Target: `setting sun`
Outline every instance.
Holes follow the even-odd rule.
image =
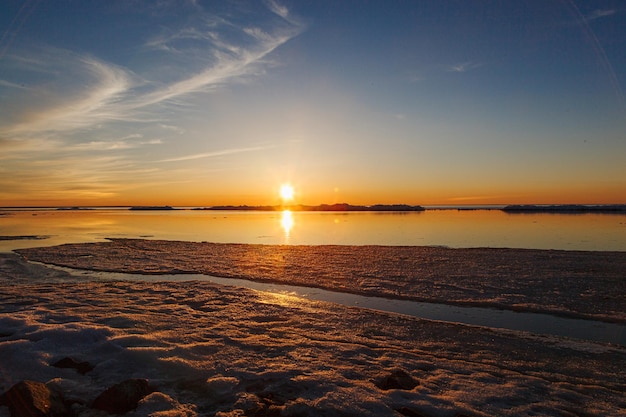
[[[294,188],[289,184],[283,184],[280,189],[280,195],[283,201],[289,201],[293,200],[294,196]]]

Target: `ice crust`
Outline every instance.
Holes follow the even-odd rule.
[[[273,294],[203,282],[97,282],[24,262],[15,255],[1,256],[0,269],[0,393],[24,379],[40,381],[63,392],[65,398],[74,401],[73,410],[77,416],[103,416],[89,406],[102,391],[129,378],[146,378],[157,391],[144,398],[130,416],[239,416],[243,415],[326,416],[528,416],[626,415],[626,349],[615,346],[425,320],[298,298],[285,294]],[[401,370],[418,383],[413,389],[380,389],[376,382]],[[49,366],[65,356],[91,363],[95,368],[83,375],[72,369]],[[144,252],[136,252],[136,262],[151,262]],[[9,416],[7,407],[0,407],[0,417]],[[120,267],[111,256],[111,268]],[[75,252],[79,258],[89,253]]]

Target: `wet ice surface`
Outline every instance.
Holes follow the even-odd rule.
[[[101,282],[12,258],[0,270],[0,392],[22,379],[37,379],[61,390],[73,401],[77,416],[96,415],[88,406],[103,389],[128,378],[147,378],[158,391],[143,399],[133,415],[298,415],[361,415],[382,416],[423,415],[427,416],[624,415],[626,382],[626,349],[613,345],[444,323],[295,297],[285,293],[270,293],[204,282]],[[381,389],[375,382],[401,368],[419,383],[414,388]],[[91,363],[95,369],[82,376],[72,369],[58,369],[48,365],[66,356]],[[152,267],[149,255],[140,251],[125,262],[143,262]],[[74,252],[77,259],[112,255],[96,252]],[[8,415],[7,409],[0,406],[0,415]],[[172,257],[163,260],[171,268]]]
[[[113,239],[109,242],[65,245],[17,250],[28,259],[67,267],[115,272],[151,274],[203,274],[228,278],[241,278],[254,281],[313,287],[355,294],[419,301],[544,313],[612,322],[626,323],[626,252],[598,252],[486,248],[454,249],[439,247],[393,246],[339,246],[333,245],[311,246],[228,244],[131,239]]]
[[[219,284],[243,287],[256,290],[302,297],[312,300],[332,302],[344,305],[409,315],[421,318],[528,332],[547,335],[563,336],[585,340],[611,343],[626,346],[626,324],[560,317],[548,314],[528,313],[491,308],[465,307],[433,303],[420,302],[329,291],[317,288],[251,281],[242,279],[224,278],[200,274],[165,274],[151,275],[93,271],[59,267],[52,267],[61,271],[82,276],[86,279],[95,280],[123,280],[157,282],[162,281],[207,281]]]

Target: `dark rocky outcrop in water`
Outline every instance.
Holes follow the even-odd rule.
[[[42,240],[47,239],[51,236],[41,235],[21,235],[17,236],[0,236],[0,241],[19,240]]]
[[[129,208],[129,210],[136,211],[155,211],[164,210],[162,211],[171,210],[176,210],[176,209],[170,206],[134,206]]]

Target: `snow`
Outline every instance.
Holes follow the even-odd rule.
[[[73,410],[77,416],[103,416],[102,412],[90,409],[89,404],[108,387],[130,378],[145,378],[156,391],[143,399],[131,416],[268,415],[301,416],[388,416],[415,415],[435,416],[626,415],[626,373],[626,349],[618,346],[439,322],[303,299],[285,294],[275,294],[204,282],[150,282],[100,281],[29,264],[14,255],[0,256],[0,393],[23,379],[37,380],[60,390],[66,398],[74,401]],[[401,369],[419,383],[414,389],[379,389],[374,381]],[[91,363],[95,368],[81,376],[75,369],[49,366],[65,356]],[[147,260],[145,252],[134,255],[136,266]],[[9,416],[7,407],[0,407],[0,416]],[[93,251],[91,259],[110,254]],[[181,258],[177,265],[184,265],[189,257]],[[109,267],[118,268],[113,257]]]
[[[549,313],[572,317],[626,323],[626,252],[599,252],[490,248],[458,248],[402,246],[342,246],[332,245],[310,246],[232,244],[132,239],[112,239],[106,242],[23,249],[16,251],[31,260],[75,268],[150,274],[182,274],[199,273],[223,277],[315,287],[351,293],[451,304],[503,308],[519,311]]]

